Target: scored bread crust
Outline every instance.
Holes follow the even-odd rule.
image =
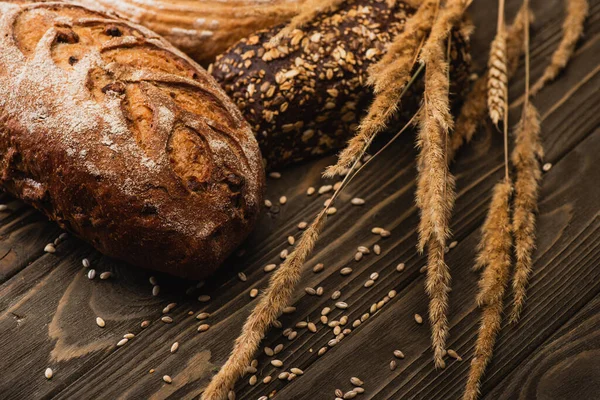
[[[9,192],[35,206],[66,229],[88,241],[105,254],[142,266],[190,278],[201,278],[211,273],[249,233],[259,213],[264,185],[264,173],[257,144],[249,127],[239,112],[208,73],[156,34],[142,27],[77,5],[57,2],[33,3],[0,2],[0,174],[0,185]]]
[[[216,55],[224,51],[235,42],[257,30],[267,28],[286,21],[299,12],[305,0],[111,0],[75,0],[85,5],[98,6],[117,13],[127,19],[145,26],[160,34],[174,45],[202,64],[206,64],[212,61]]]

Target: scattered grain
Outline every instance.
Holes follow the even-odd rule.
[[[239,272],[238,275],[238,279],[239,277],[240,281],[245,282],[247,281],[247,277],[245,273],[243,272]]]
[[[82,265],[86,268],[89,268],[90,267],[90,263],[88,259],[86,258],[85,257],[82,261]]]
[[[324,264],[322,263],[318,263],[313,267],[313,271],[314,273],[318,273],[324,270]]]
[[[174,342],[171,347],[170,350],[171,354],[172,353],[178,352],[177,351],[179,347],[179,342]]]
[[[397,362],[394,360],[393,360],[389,363],[389,367],[391,371],[394,371],[395,370],[397,366]]]
[[[44,373],[45,376],[48,380],[52,378],[53,376],[53,370],[51,368],[47,368]]]
[[[170,384],[172,383],[172,378],[168,375],[164,375],[162,378],[165,383]]]
[[[414,317],[414,319],[417,324],[421,324],[423,323],[423,319],[421,315],[419,314],[415,314]]]
[[[354,198],[351,200],[351,204],[356,206],[360,206],[365,204],[365,200],[361,198]]]
[[[265,198],[264,203],[265,207],[269,208],[272,207],[272,202],[270,200],[266,199]]]
[[[198,327],[197,331],[200,332],[206,332],[210,327],[210,325],[208,324],[202,324]]]
[[[152,295],[154,296],[158,296],[160,292],[160,286],[158,285],[154,285],[152,289]]]
[[[306,229],[306,228],[308,225],[308,223],[304,221],[303,221],[299,223],[298,224],[298,229],[302,230]]]
[[[267,273],[271,272],[277,268],[277,264],[267,264],[263,269],[264,272]]]
[[[342,309],[346,309],[348,308],[348,304],[345,302],[336,302],[335,305],[337,308]]]
[[[140,325],[142,329],[143,329],[147,328],[150,324],[150,321],[148,320],[144,320]]]
[[[405,264],[403,263],[399,263],[396,267],[396,271],[400,272],[404,271],[405,267]]]
[[[352,273],[353,269],[349,267],[345,267],[340,270],[340,274],[343,276],[346,276]],[[363,253],[358,253],[361,254]]]
[[[287,202],[287,198],[286,196],[282,196],[279,198],[279,202],[281,205],[285,205]]]
[[[308,188],[306,194],[309,196],[313,195],[315,192],[316,191],[314,187],[312,187],[312,186]]]
[[[254,288],[252,288],[249,293],[250,297],[252,298],[256,298],[259,292],[258,293],[258,289]]]
[[[338,300],[341,295],[341,291],[337,290],[333,293],[332,292],[331,299],[334,300]]]
[[[87,274],[88,279],[93,280],[95,278],[96,274],[96,273],[95,269],[90,269]]]
[[[393,353],[396,358],[400,359],[404,359],[405,357],[404,353],[402,351],[398,350],[394,350],[394,352]]]
[[[328,214],[326,215],[332,215],[336,213],[337,211],[338,210],[334,207],[329,207],[331,208],[328,208],[326,213]]]
[[[56,250],[53,244],[51,242],[44,247],[44,252],[49,253],[55,253],[56,251]]]
[[[205,303],[210,301],[211,300],[211,296],[207,295],[200,295],[197,300],[200,302]]]
[[[275,179],[279,179],[281,178],[281,174],[280,172],[276,172],[274,171],[269,173],[269,177]]]
[[[551,169],[553,165],[550,163],[545,163],[542,168],[544,172],[547,172]]]
[[[112,276],[112,272],[108,271],[106,271],[100,274],[100,278],[101,280],[105,280],[111,278]]]
[[[161,318],[161,321],[165,323],[169,324],[173,322],[173,319],[172,318],[168,316],[165,316]]]
[[[373,247],[373,251],[376,255],[380,255],[381,253],[381,247],[377,244],[376,243]]]
[[[116,346],[119,347],[120,347],[124,345],[130,340],[126,338],[124,338],[119,341],[119,343],[118,341]]]
[[[448,356],[457,360],[457,361],[461,361],[463,360],[461,356],[454,350],[450,349],[448,349],[447,352]]]
[[[105,326],[105,321],[100,317],[96,317],[96,323],[99,327],[104,328]]]

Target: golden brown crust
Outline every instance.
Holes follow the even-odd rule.
[[[259,212],[264,181],[260,154],[249,127],[233,104],[205,71],[157,35],[141,27],[79,6],[62,3],[38,3],[20,4],[0,2],[0,112],[0,183],[5,189],[37,207],[62,226],[90,242],[102,252],[138,265],[165,271],[182,276],[199,278],[211,273],[248,234]]]
[[[372,88],[367,86],[368,68],[380,59],[395,36],[402,32],[406,21],[416,11],[406,1],[397,1],[392,8],[386,2],[373,0],[348,0],[336,11],[322,14],[311,23],[301,29],[296,29],[275,48],[269,47],[269,41],[284,25],[261,31],[243,39],[218,58],[209,70],[237,105],[246,119],[252,126],[268,166],[275,167],[313,157],[342,147],[356,130],[373,97]],[[470,61],[467,39],[458,29],[452,32],[451,64],[452,84],[451,93],[459,95],[467,88]],[[395,121],[392,128],[402,126],[416,111],[422,96],[422,80],[418,80],[402,98],[401,121]]]
[[[242,38],[258,30],[268,28],[288,20],[297,13],[304,0],[142,0],[76,0],[81,3],[91,7],[101,7],[117,13],[127,19],[145,26],[160,34],[177,47],[202,64],[213,61],[214,57]]]

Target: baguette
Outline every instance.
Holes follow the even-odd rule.
[[[413,1],[396,1],[392,7],[386,1],[364,0],[347,0],[337,11],[321,14],[312,22],[301,29],[296,29],[275,48],[269,47],[269,41],[284,25],[258,32],[232,46],[227,52],[219,56],[209,70],[237,105],[253,128],[268,167],[273,168],[314,157],[341,148],[354,133],[373,98],[372,88],[366,86],[369,68],[385,54],[387,45],[403,30],[406,20],[414,14]],[[468,39],[459,28],[452,32],[450,69],[453,109],[461,105],[458,100],[468,88],[470,58]],[[402,98],[400,117],[389,128],[398,129],[415,113],[420,103],[423,85],[419,78]]]
[[[127,19],[145,26],[158,33],[201,64],[207,64],[213,61],[216,55],[224,51],[240,39],[258,30],[268,28],[288,20],[299,11],[304,0],[141,0],[75,0],[89,6],[98,6],[117,13]]]
[[[213,272],[251,230],[259,212],[264,183],[264,173],[257,144],[249,127],[236,108],[206,71],[159,36],[143,27],[73,4],[56,2],[38,3],[0,2],[0,184],[4,189],[36,207],[61,226],[89,242],[103,253],[136,265],[191,278],[202,278]]]

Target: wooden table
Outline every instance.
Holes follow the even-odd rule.
[[[334,160],[330,157],[282,171],[282,179],[269,179],[267,197],[275,203],[282,194],[288,196],[288,203],[265,211],[242,256],[232,257],[220,274],[196,290],[195,283],[155,274],[161,288],[159,296],[151,296],[150,272],[109,260],[75,237],[60,243],[55,254],[44,253],[44,247],[61,233],[57,226],[23,203],[2,194],[0,200],[11,209],[0,214],[0,399],[187,399],[196,398],[226,359],[243,322],[256,302],[248,296],[251,288],[264,288],[271,274],[263,272],[264,265],[279,262],[279,251],[288,248],[287,235],[299,237],[298,222],[310,220],[322,206],[326,196],[306,196],[306,188],[325,184],[319,173]],[[456,173],[458,194],[452,226],[457,246],[447,255],[452,274],[450,347],[464,357],[462,362],[450,360],[446,369],[438,372],[433,367],[428,324],[415,324],[414,313],[426,316],[428,300],[423,288],[424,275],[419,272],[425,261],[415,250],[418,215],[414,205],[415,159],[414,132],[408,132],[363,171],[342,195],[337,214],[331,217],[309,262],[293,301],[297,311],[280,319],[285,329],[301,321],[317,321],[324,306],[332,306],[331,294],[338,289],[350,307],[345,311],[333,309],[330,320],[349,315],[350,324],[393,289],[399,294],[322,356],[316,354],[333,337],[332,330],[320,324],[316,334],[301,328],[292,342],[283,337],[280,329],[271,329],[262,346],[284,345],[277,357],[284,361],[284,368],[300,367],[305,373],[291,382],[276,379],[280,371],[264,353],[257,354],[259,383],[251,387],[248,375],[236,385],[237,399],[253,399],[276,392],[275,399],[334,399],[334,389],[349,390],[352,375],[362,378],[366,390],[360,399],[455,399],[461,396],[473,351],[480,313],[474,302],[478,276],[471,269],[492,187],[503,175],[502,136],[488,125],[460,155],[452,170]],[[600,111],[600,0],[592,0],[585,36],[565,73],[534,99],[542,115],[543,143],[552,169],[543,175],[538,230],[538,245],[527,305],[519,325],[503,327],[482,388],[484,399],[591,399],[600,397]],[[538,78],[560,38],[563,10],[561,0],[538,0],[531,2],[537,18],[532,28],[532,77]],[[497,18],[490,2],[478,0],[471,6],[477,30],[473,38],[473,57],[477,65],[484,65]],[[88,258],[96,272],[112,271],[113,278],[88,280],[81,259]],[[382,252],[354,262],[356,246],[380,244]],[[522,92],[524,75],[522,66],[511,84],[511,99],[517,99]],[[197,333],[199,312],[210,312],[208,332]],[[161,321],[163,307],[174,301],[178,304],[168,315],[174,320],[170,325]],[[406,355],[393,372],[388,368],[396,348]],[[392,231],[390,238],[382,239],[369,232],[376,225]],[[308,296],[302,288],[323,286],[324,296]],[[380,273],[375,285],[367,289],[362,286],[372,272]],[[137,336],[120,348],[115,344],[129,331]],[[354,195],[367,199],[363,207],[352,206],[349,201]],[[520,1],[508,1],[508,14],[514,15]],[[354,271],[344,278],[338,271],[348,265]],[[324,262],[324,272],[312,273],[312,266]],[[43,376],[47,366],[55,371],[51,381]],[[104,329],[96,326],[96,315],[107,321]],[[201,293],[212,297],[206,304],[196,300]],[[166,373],[174,380],[169,386],[161,379]],[[403,273],[395,270],[399,262],[407,264]],[[170,347],[179,341],[179,350],[171,355]],[[145,330],[139,326],[144,319],[152,322]],[[518,117],[520,108],[513,104],[512,115]],[[269,384],[261,383],[268,374],[274,378]],[[242,272],[248,277],[244,283],[237,276]]]

